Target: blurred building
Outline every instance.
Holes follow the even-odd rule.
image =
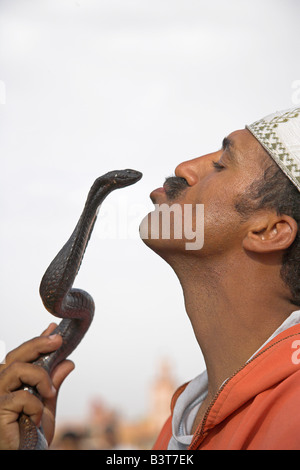
[[[99,397],[91,401],[89,405],[89,412],[85,421],[80,423],[66,423],[57,429],[51,449],[71,450],[110,449],[116,450],[119,449],[151,449],[161,428],[168,417],[170,413],[170,402],[177,385],[173,376],[170,363],[166,360],[161,360],[159,365],[157,374],[150,385],[146,399],[147,405],[144,415],[140,419],[132,420],[125,418],[111,408]]]

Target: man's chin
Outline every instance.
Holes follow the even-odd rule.
[[[150,212],[143,218],[139,226],[139,234],[141,239],[146,243],[146,241],[150,238],[151,232],[151,224],[150,226],[151,220],[151,212]]]
[[[158,245],[160,241],[158,238],[157,234],[153,234],[151,226],[151,213],[148,213],[142,220],[139,227],[139,233],[140,237],[145,244],[147,246],[155,251],[157,251],[157,245]]]
[[[161,228],[159,224],[155,224],[151,218],[152,211],[143,218],[139,227],[139,231],[140,237],[145,244],[147,246],[158,254],[164,258],[164,253],[166,254],[172,252],[179,252],[183,250],[184,244],[184,240],[175,239],[171,237],[169,238],[163,238],[161,235]]]

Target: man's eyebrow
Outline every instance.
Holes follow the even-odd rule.
[[[232,140],[229,139],[231,138],[226,137],[223,139],[222,146],[222,150],[230,150],[230,148],[234,146],[234,144]]]
[[[222,145],[222,149],[223,151],[227,151],[228,154],[232,160],[233,161],[237,160],[236,159],[236,155],[234,151],[234,143],[230,138],[226,137],[223,140]]]

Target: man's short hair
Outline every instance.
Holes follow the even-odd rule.
[[[264,172],[262,177],[254,181],[243,194],[238,197],[235,204],[236,209],[243,219],[246,219],[255,212],[264,209],[268,209],[275,210],[278,215],[287,215],[293,218],[298,224],[298,231],[295,240],[283,255],[281,273],[281,277],[291,291],[291,302],[300,307],[300,193],[296,186],[291,182],[278,166],[270,157],[266,156],[269,162]]]

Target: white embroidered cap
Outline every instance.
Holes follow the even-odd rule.
[[[257,121],[250,125],[245,126],[257,139],[279,166],[282,170],[298,189],[300,192],[300,107],[277,112]]]

